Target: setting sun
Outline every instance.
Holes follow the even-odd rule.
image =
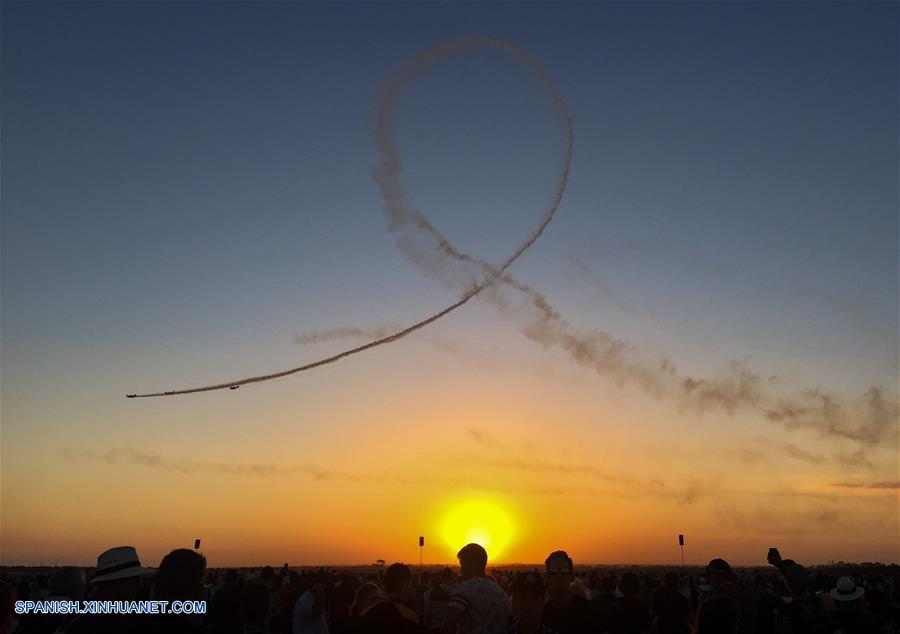
[[[441,530],[445,542],[453,558],[461,547],[469,543],[478,543],[488,551],[489,560],[495,562],[503,556],[514,540],[516,531],[514,523],[508,510],[494,500],[466,500],[453,505],[442,521]]]

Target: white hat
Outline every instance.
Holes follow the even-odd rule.
[[[153,570],[141,566],[135,547],[121,546],[106,550],[98,556],[96,572],[88,583],[95,583],[151,574]]]
[[[844,576],[839,578],[835,588],[831,590],[830,595],[834,600],[846,602],[856,600],[863,596],[864,592],[864,588],[856,586],[855,582],[850,577]]]

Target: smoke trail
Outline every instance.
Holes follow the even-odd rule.
[[[65,449],[65,456],[71,460],[84,459],[106,463],[111,466],[122,464],[130,464],[188,475],[200,473],[217,473],[223,475],[256,476],[261,477],[288,476],[298,474],[306,475],[316,481],[334,481],[359,482],[384,479],[377,476],[351,473],[323,468],[313,465],[297,465],[285,466],[268,463],[200,463],[187,458],[169,459],[131,447],[120,447],[101,452],[84,449],[77,451]]]
[[[375,140],[382,157],[374,175],[384,198],[391,231],[398,233],[398,242],[406,254],[421,263],[426,260],[414,244],[416,236],[424,232],[431,236],[438,253],[452,254],[457,253],[420,212],[410,207],[401,180],[401,161],[393,137],[392,117],[400,95],[436,63],[464,51],[474,49],[490,49],[510,54],[527,65],[538,78],[555,105],[560,122],[564,125],[566,136],[563,165],[551,203],[537,227],[498,268],[481,267],[487,274],[479,281],[473,281],[457,301],[438,312],[394,333],[337,354],[287,370],[199,387],[140,394],[128,394],[128,398],[164,396],[218,390],[276,379],[332,363],[375,347],[393,342],[438,320],[464,305],[494,283],[542,235],[557,211],[567,184],[571,166],[574,139],[572,122],[564,102],[548,74],[525,52],[504,41],[482,37],[464,37],[437,46],[413,57],[393,71],[383,83],[378,93],[375,123]],[[437,276],[443,274],[441,267],[437,266],[430,271]]]
[[[834,487],[855,489],[878,490],[900,490],[900,481],[882,481],[878,482],[840,482],[832,483]]]
[[[784,451],[791,457],[797,460],[814,464],[822,464],[826,459],[824,455],[810,452],[800,448],[790,443],[785,443],[783,447]]]
[[[121,447],[102,451],[66,448],[63,452],[65,458],[72,461],[81,461],[85,460],[103,463],[110,466],[132,465],[189,476],[201,474],[211,474],[223,476],[257,477],[266,479],[296,476],[306,476],[314,482],[338,482],[360,485],[400,484],[455,489],[470,489],[496,491],[516,494],[561,495],[568,493],[596,494],[596,492],[543,486],[507,486],[474,478],[468,478],[381,473],[356,473],[325,468],[310,464],[284,465],[268,463],[198,462],[188,458],[167,458],[131,447]]]
[[[256,477],[264,479],[304,476],[315,482],[342,483],[357,485],[373,485],[394,484],[494,491],[518,494],[553,495],[591,495],[606,494],[630,500],[648,496],[673,500],[681,504],[691,504],[705,493],[705,485],[700,479],[690,479],[683,490],[670,488],[659,479],[641,481],[628,477],[601,476],[589,467],[576,467],[572,469],[561,469],[553,463],[536,464],[481,461],[485,465],[539,472],[547,470],[569,475],[587,475],[606,480],[614,487],[603,489],[567,486],[504,485],[491,479],[473,477],[433,476],[384,473],[357,473],[326,468],[311,464],[282,465],[270,463],[200,462],[187,458],[169,458],[128,446],[109,449],[105,451],[65,448],[62,453],[67,460],[100,462],[110,466],[131,465],[188,476],[207,474],[223,476]]]
[[[544,347],[561,349],[578,364],[592,369],[623,387],[631,384],[653,397],[673,400],[679,407],[699,413],[716,410],[732,415],[741,409],[754,411],[789,430],[808,429],[826,437],[858,443],[858,450],[837,457],[848,466],[872,466],[865,453],[885,441],[897,444],[898,403],[887,399],[880,387],[869,388],[859,403],[844,406],[823,390],[807,390],[785,399],[772,392],[769,379],[737,360],[712,377],[698,378],[682,373],[667,358],[651,364],[640,358],[634,345],[602,331],[581,332],[571,326],[541,293],[505,272],[541,235],[556,212],[566,185],[572,158],[573,132],[567,109],[549,77],[526,54],[507,43],[485,38],[464,38],[437,46],[416,56],[399,66],[383,83],[376,98],[375,139],[381,158],[374,175],[384,199],[390,227],[406,257],[427,275],[451,287],[458,286],[463,272],[466,286],[459,299],[444,310],[390,335],[379,328],[371,331],[352,327],[298,336],[300,342],[326,341],[346,337],[374,337],[371,342],[290,370],[197,388],[131,396],[156,396],[214,390],[273,379],[308,370],[399,339],[434,322],[479,295],[492,304],[503,319],[517,322],[524,336]],[[402,185],[400,156],[393,138],[392,116],[402,92],[442,59],[472,48],[500,50],[520,59],[535,73],[554,102],[566,134],[565,160],[552,202],[537,228],[498,268],[457,250],[420,211],[411,208]],[[521,294],[527,300],[525,306],[512,306],[496,282]],[[818,458],[789,451],[796,459]]]
[[[653,497],[674,499],[681,504],[689,505],[707,493],[708,484],[698,478],[693,478],[686,482],[683,490],[675,490],[658,478],[641,480],[625,474],[613,474],[592,465],[562,463],[530,458],[512,457],[507,458],[469,454],[465,460],[469,464],[540,475],[580,476],[604,482],[608,487],[604,492],[626,499],[639,499],[643,497]]]
[[[383,338],[400,329],[397,325],[385,325],[367,329],[355,327],[345,327],[337,328],[325,331],[320,331],[298,334],[293,337],[293,342],[300,345],[319,343],[348,338],[375,339]]]

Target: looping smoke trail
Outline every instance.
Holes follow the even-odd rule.
[[[419,231],[429,234],[439,252],[458,261],[474,263],[486,274],[481,280],[474,283],[452,304],[432,315],[394,333],[328,357],[287,370],[204,386],[149,393],[127,394],[127,398],[138,398],[177,395],[218,390],[267,381],[313,369],[400,339],[438,320],[464,305],[500,279],[508,285],[514,281],[504,275],[508,268],[539,239],[556,214],[569,178],[574,140],[573,126],[566,105],[548,74],[527,54],[510,43],[487,37],[464,37],[444,43],[414,56],[394,70],[384,81],[378,94],[375,124],[375,140],[382,157],[374,175],[382,192],[390,221],[389,228],[395,232]],[[439,61],[470,49],[489,49],[508,53],[526,64],[534,73],[552,99],[566,134],[563,166],[551,204],[535,230],[500,266],[495,268],[460,253],[442,236],[420,212],[410,207],[401,183],[401,161],[393,137],[392,116],[399,98],[404,91]],[[401,233],[400,242],[409,255],[410,235]]]

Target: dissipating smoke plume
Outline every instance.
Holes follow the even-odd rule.
[[[375,124],[375,141],[381,157],[375,171],[375,178],[381,190],[389,217],[391,230],[397,234],[401,247],[407,256],[424,264],[411,243],[414,235],[427,235],[437,252],[461,262],[476,263],[485,274],[481,279],[473,282],[456,301],[440,311],[397,331],[364,344],[300,366],[276,372],[202,386],[145,393],[127,394],[128,398],[140,398],[177,395],[236,388],[244,385],[272,380],[323,366],[376,347],[394,342],[438,320],[461,307],[503,277],[508,268],[539,239],[556,214],[569,178],[574,140],[572,122],[564,102],[550,77],[528,54],[511,44],[497,39],[481,37],[465,37],[443,43],[415,55],[394,69],[383,82],[377,94]],[[558,119],[565,128],[566,146],[556,189],[550,205],[534,230],[499,267],[495,268],[458,252],[420,212],[411,208],[402,185],[400,156],[394,140],[392,121],[395,108],[402,93],[441,60],[474,49],[493,50],[509,54],[526,65],[536,76],[554,104]]]

